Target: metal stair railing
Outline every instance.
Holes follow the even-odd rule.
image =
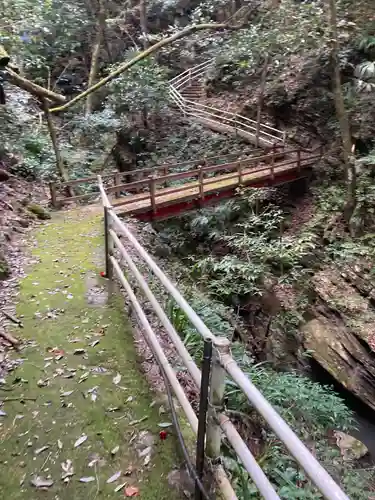
[[[220,126],[225,127],[228,131],[232,130],[234,133],[246,138],[256,139],[257,132],[259,135],[259,142],[266,146],[271,146],[275,144],[284,144],[286,140],[286,133],[268,125],[261,123],[258,130],[256,121],[236,113],[231,112],[205,105],[201,103],[187,99],[182,94],[183,90],[187,89],[194,83],[202,82],[208,70],[213,66],[214,60],[212,59],[187,70],[172,79],[168,82],[169,86],[169,95],[171,99],[184,115],[200,120],[204,123],[210,124],[215,127]]]

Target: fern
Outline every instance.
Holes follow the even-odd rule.
[[[369,35],[369,36],[362,38],[359,43],[358,48],[366,53],[370,52],[373,49],[375,49],[375,36]]]
[[[358,65],[355,70],[355,76],[360,79],[367,80],[371,79],[375,77],[375,61],[366,61],[363,63]]]

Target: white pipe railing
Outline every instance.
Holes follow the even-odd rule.
[[[213,127],[222,125],[238,134],[251,139],[256,139],[257,129],[257,122],[247,117],[227,111],[204,105],[198,102],[187,99],[183,96],[183,92],[193,83],[200,83],[209,68],[213,66],[214,60],[212,59],[187,70],[173,78],[168,82],[169,86],[169,96],[185,116],[190,116],[194,118],[209,121]],[[261,123],[259,130],[259,141],[268,147],[278,143],[285,143],[286,137],[286,133],[266,124]]]
[[[128,294],[147,339],[155,355],[164,367],[173,389],[195,433],[197,426],[196,416],[192,414],[191,406],[186,397],[181,391],[183,390],[165,356],[134,292],[124,275],[119,263],[113,255],[113,249],[117,249],[137,283],[143,291],[164,327],[197,387],[200,388],[201,374],[162,307],[155,297],[129,253],[125,248],[118,235],[122,236],[160,281],[164,288],[174,299],[203,339],[212,339],[220,365],[242,390],[255,410],[257,410],[301,466],[327,500],[349,500],[345,494],[288,425],[272,407],[239,367],[228,351],[222,351],[223,339],[216,337],[195,312],[181,294],[117,215],[111,205],[99,175],[99,187],[107,219],[106,237],[112,242],[107,247],[112,249],[109,260],[117,277]],[[219,425],[265,500],[280,500],[278,495],[228,417],[211,408],[215,415],[216,425]],[[224,498],[232,500],[237,498],[229,484],[223,469],[220,467],[215,469],[216,477],[224,492]]]

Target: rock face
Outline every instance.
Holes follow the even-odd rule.
[[[301,328],[303,339],[304,347],[312,351],[312,357],[331,375],[347,389],[369,406],[375,410],[375,314],[372,304],[372,287],[369,283],[366,289],[363,284],[371,282],[366,277],[366,269],[354,266],[348,270],[327,268],[315,274],[312,280],[312,286],[316,294],[316,300],[311,312],[314,317]]]

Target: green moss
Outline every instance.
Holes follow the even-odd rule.
[[[4,393],[9,397],[36,397],[37,401],[5,402],[2,408],[8,414],[1,419],[0,498],[20,499],[37,498],[68,500],[77,499],[111,498],[124,493],[114,493],[115,486],[125,481],[140,488],[141,499],[167,499],[179,498],[168,486],[167,475],[177,460],[175,449],[176,444],[171,433],[165,442],[158,439],[158,424],[161,420],[156,406],[152,405],[152,394],[140,370],[129,323],[123,313],[123,299],[115,300],[111,305],[93,306],[87,304],[87,283],[98,279],[101,286],[106,284],[99,276],[102,247],[102,222],[95,214],[82,219],[77,212],[63,215],[39,229],[33,252],[38,262],[22,282],[17,314],[23,316],[25,340],[30,343],[22,352],[23,363],[14,375],[8,377],[9,384],[16,378],[13,391]],[[155,437],[154,451],[149,465],[145,467],[134,446],[138,432],[148,429]],[[39,492],[29,484],[33,474],[52,477],[54,485],[46,491]],[[61,479],[61,463],[68,459],[72,460],[75,474],[66,485]],[[117,471],[125,471],[130,467],[134,468],[134,473],[108,485],[105,481]],[[106,461],[95,468],[87,467],[94,453]],[[56,362],[49,350],[55,347],[64,351],[64,357]],[[96,402],[84,397],[88,390],[98,385]],[[96,481],[89,483],[79,483],[79,477],[95,475]],[[89,438],[80,446],[74,449],[74,443],[84,433]],[[77,369],[74,378],[64,378],[63,373],[69,373],[68,369]],[[113,382],[113,378],[119,372],[123,378],[117,387]],[[86,355],[72,354],[76,348],[85,348]],[[110,452],[117,444],[121,448],[113,458]],[[38,380],[48,380],[47,387],[38,387]],[[48,445],[47,450],[35,456],[35,450]],[[61,392],[75,391],[69,396],[61,397]],[[88,374],[87,380],[77,383],[83,374]],[[99,342],[96,346],[91,345],[97,338]],[[64,447],[59,450],[58,439]]]
[[[38,219],[42,220],[46,220],[51,219],[51,215],[50,214],[46,209],[41,206],[37,204],[30,204],[26,207],[30,212],[37,216]]]

